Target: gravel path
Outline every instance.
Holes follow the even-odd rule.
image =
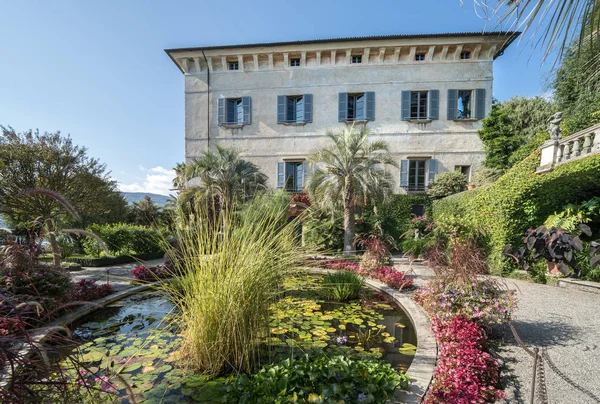
[[[545,360],[546,383],[549,403],[600,403],[600,317],[597,312],[600,305],[600,295],[572,289],[530,283],[525,281],[506,280],[509,287],[516,290],[519,301],[519,307],[513,316],[513,324],[524,343],[529,346],[545,348],[550,359],[562,373],[572,380],[566,380],[555,373]],[[510,384],[514,389],[514,397],[509,402],[529,402],[531,386],[533,359],[518,346],[507,326],[504,334],[507,341],[497,349],[509,370]]]
[[[152,266],[153,265],[161,264],[165,261],[162,258],[153,260],[130,263],[106,267],[84,267],[83,270],[71,272],[74,283],[83,279],[92,279],[97,281],[97,283],[102,283],[106,282],[108,269],[108,278],[115,291],[120,291],[131,287],[131,271],[138,265]]]

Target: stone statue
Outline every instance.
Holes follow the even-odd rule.
[[[562,112],[557,112],[549,118],[549,121],[548,132],[550,135],[550,140],[555,141],[560,140],[560,131],[561,133],[560,124],[563,120],[562,116]]]

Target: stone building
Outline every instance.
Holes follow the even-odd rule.
[[[365,125],[376,137],[388,142],[392,154],[398,161],[398,168],[391,168],[398,192],[422,192],[437,173],[458,169],[470,176],[484,161],[483,146],[477,135],[482,120],[492,106],[493,62],[519,34],[512,32],[488,32],[382,36],[174,49],[165,50],[185,77],[185,142],[186,162],[199,156],[202,151],[217,144],[237,148],[269,177],[269,185],[297,192],[302,191],[307,171],[306,160],[310,152],[329,143],[324,132],[352,125]]]

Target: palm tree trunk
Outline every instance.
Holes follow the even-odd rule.
[[[346,256],[355,252],[354,244],[355,232],[355,212],[353,200],[353,185],[351,179],[347,178],[344,187],[343,203],[344,205],[344,248],[343,252]]]
[[[47,218],[45,222],[48,230],[53,257],[53,265],[56,267],[60,267],[61,261],[60,251],[57,244],[56,237],[53,220]]]

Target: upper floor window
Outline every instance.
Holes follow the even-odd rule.
[[[291,58],[290,61],[290,66],[293,67],[299,67],[300,65],[300,58]]]
[[[425,61],[426,57],[426,54],[424,53],[416,53],[415,56],[415,61]]]
[[[304,162],[298,161],[286,162],[279,162],[277,166],[277,184],[278,188],[282,188],[289,192],[302,192],[303,188],[304,172]]]
[[[278,118],[278,123],[308,123],[312,122],[312,98],[312,94],[305,94],[303,95],[298,95],[290,96],[282,95],[278,96],[278,104],[277,108]]]
[[[485,89],[477,89],[475,90],[448,90],[448,110],[447,119],[450,120],[475,119],[482,119],[485,117],[486,99],[486,93]]]
[[[435,120],[439,119],[439,90],[423,90],[419,91],[402,91],[401,110],[401,120]]]
[[[460,55],[460,59],[463,60],[471,59],[471,52],[469,51],[462,51]]]
[[[239,70],[239,62],[237,61],[231,61],[233,62],[228,62],[228,70]]]
[[[437,173],[437,159],[424,159],[413,159],[401,160],[400,169],[400,186],[408,191],[421,192],[425,191]]]
[[[351,58],[351,63],[354,64],[361,64],[362,62],[362,55],[352,55]]]
[[[251,122],[251,101],[250,97],[240,97],[238,98],[222,98],[218,99],[218,125],[249,125]]]
[[[375,108],[375,92],[365,92],[361,93],[339,93],[339,122],[354,121],[369,121],[374,120]]]

